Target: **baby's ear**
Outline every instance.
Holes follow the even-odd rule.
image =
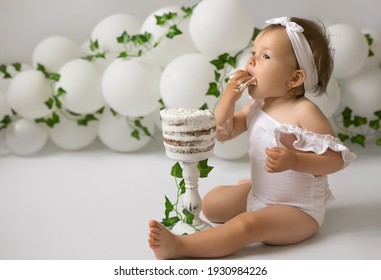
[[[289,87],[291,88],[295,88],[301,85],[304,81],[306,77],[304,70],[300,69],[298,69],[294,71],[290,79],[289,83]]]

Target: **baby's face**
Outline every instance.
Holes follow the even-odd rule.
[[[252,50],[252,55],[249,57],[245,67],[247,72],[252,76],[256,77],[257,82],[257,86],[249,88],[249,94],[254,98],[258,98],[277,97],[282,95],[288,91],[290,78],[297,67],[295,54],[294,54],[291,43],[284,27],[264,31],[258,35],[254,42]]]

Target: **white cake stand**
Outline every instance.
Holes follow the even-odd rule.
[[[198,189],[198,182],[200,175],[200,173],[197,166],[199,161],[204,160],[208,158],[212,155],[213,151],[212,150],[204,153],[194,154],[180,154],[172,153],[168,150],[166,150],[167,156],[172,159],[177,161],[181,161],[183,166],[183,176],[185,183],[186,190],[182,198],[182,205],[183,209],[186,209],[194,215],[194,218],[191,225],[183,221],[180,221],[175,224],[171,230],[171,232],[177,235],[190,234],[206,229],[212,226],[200,218],[200,214],[202,207],[202,201]]]

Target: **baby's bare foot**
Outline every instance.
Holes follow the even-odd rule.
[[[167,228],[157,221],[151,220],[149,223],[149,235],[148,242],[150,247],[154,252],[156,259],[172,259],[178,257],[176,250],[178,240],[177,236],[168,231]]]

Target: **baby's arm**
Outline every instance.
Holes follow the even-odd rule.
[[[291,142],[284,146],[288,148],[281,148],[275,147],[270,149],[266,149],[267,158],[265,164],[265,169],[269,172],[279,172],[291,169],[295,171],[312,174],[318,176],[333,173],[342,169],[344,165],[341,153],[333,151],[329,149],[324,153],[320,155],[312,152],[304,152],[296,150],[292,147]],[[298,105],[295,112],[299,120],[299,125],[304,129],[319,134],[336,136],[328,120],[318,107],[310,101],[306,100]]]
[[[216,138],[220,141],[223,142],[234,138],[243,132],[247,129],[246,124],[246,118],[249,108],[250,103],[244,107],[239,111],[235,112],[235,103],[241,98],[242,94],[242,90],[240,90],[239,84],[247,82],[251,77],[246,71],[239,70],[231,77],[221,98],[214,112],[216,120],[217,130]]]
[[[344,165],[344,162],[339,152],[335,152],[331,150],[327,150],[324,154],[320,155],[316,154],[312,152],[299,152],[285,148],[274,147],[270,149],[268,147],[266,150],[267,157],[265,163],[265,169],[269,172],[281,172],[290,169],[299,172],[307,173],[319,176],[328,174],[333,173],[342,169]]]

